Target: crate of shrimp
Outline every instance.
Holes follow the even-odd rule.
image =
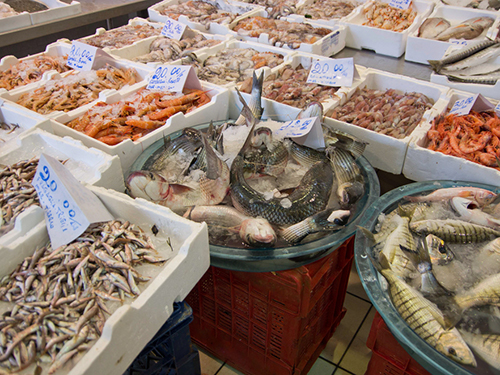
[[[9,248],[0,247],[0,252],[5,260],[0,267],[2,300],[6,312],[0,321],[5,330],[3,334],[1,364],[12,373],[24,369],[32,373],[81,374],[122,374],[173,312],[173,302],[183,300],[209,266],[208,238],[205,224],[198,224],[179,217],[167,209],[142,200],[136,200],[115,191],[89,186],[86,191],[100,201],[112,219],[92,224],[74,240],[56,248],[52,247],[46,226],[37,227],[38,233],[18,238]],[[17,285],[21,276],[26,283],[23,292]]]
[[[404,54],[408,37],[433,10],[434,3],[430,1],[420,0],[413,0],[407,9],[402,9],[391,5],[390,1],[369,0],[341,22],[347,26],[349,31],[346,38],[346,46],[352,48],[374,50],[377,54],[381,54],[395,57],[399,57]]]
[[[364,4],[365,0],[303,0],[298,2],[295,6],[284,7],[282,13],[287,12],[281,17],[290,20],[294,20],[297,22],[307,22],[312,21],[317,24],[328,26],[334,26],[341,22],[358,8]]]
[[[466,114],[449,114],[456,103],[467,101],[477,95],[461,91],[450,90],[446,103],[426,124],[416,131],[409,145],[403,170],[405,176],[416,181],[433,180],[438,174],[442,179],[459,180],[467,180],[475,182],[497,185],[500,178],[500,174],[497,159],[500,155],[500,131],[496,129],[500,124],[500,120],[493,107],[499,103],[495,100],[487,100],[491,105],[482,105],[480,98]]]
[[[368,143],[365,151],[365,155],[372,165],[376,168],[395,174],[401,173],[411,135],[419,125],[429,119],[447,100],[446,95],[449,89],[445,87],[409,77],[379,71],[369,68],[360,83],[354,85],[350,88],[342,88],[338,95],[342,97],[338,104],[326,111],[325,123],[337,129],[347,132]]]

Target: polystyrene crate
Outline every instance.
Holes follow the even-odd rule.
[[[372,356],[365,375],[431,375],[423,367],[404,350],[394,337],[378,312],[376,312],[366,344],[368,348],[372,350]]]
[[[141,275],[152,277],[150,281],[138,285],[141,292],[135,299],[126,298],[122,306],[108,305],[112,315],[107,318],[101,337],[87,351],[77,355],[72,363],[73,367],[67,365],[59,372],[71,375],[97,374],[116,375],[122,374],[173,312],[173,303],[184,299],[209,266],[208,230],[205,223],[194,223],[175,214],[169,209],[141,199],[133,199],[122,193],[98,187],[87,186],[101,201],[114,218],[126,220],[144,230],[150,237],[160,256],[169,260],[160,265],[141,265],[136,268]],[[26,257],[32,255],[36,248],[45,245],[49,240],[45,222],[40,222],[29,236],[21,236],[11,244],[11,248],[0,247],[0,277],[8,274]],[[159,231],[155,236],[151,229],[154,225]],[[40,364],[46,374],[47,364]],[[171,242],[171,248],[166,242]]]
[[[418,13],[410,27],[401,32],[397,32],[363,25],[365,18],[362,10],[373,1],[368,1],[361,7],[359,7],[341,22],[348,27],[348,31],[345,43],[347,47],[358,49],[365,49],[374,50],[377,54],[381,54],[395,57],[399,57],[404,54],[408,35],[418,28],[421,23],[431,12],[435,4],[429,1],[413,0],[412,5]],[[384,2],[389,3],[389,0],[381,0]]]
[[[249,375],[261,375],[306,374],[323,349],[343,317],[346,311],[343,307],[348,281],[353,259],[353,246],[354,240],[352,236],[328,256],[301,267],[285,271],[258,273],[231,271],[211,266],[189,295],[186,300],[193,309],[194,320],[191,326],[191,337],[196,344],[237,369]]]
[[[5,129],[0,128],[0,143],[2,146],[0,150],[5,146],[5,143],[18,137],[30,129],[37,127],[41,128],[45,130],[49,130],[50,126],[43,116],[36,113],[27,111],[20,107],[7,102],[5,102],[0,105],[0,121],[8,125]]]
[[[324,122],[338,129],[349,133],[368,143],[364,155],[374,167],[394,174],[400,174],[403,168],[406,152],[411,139],[411,134],[416,131],[422,125],[417,125],[416,129],[403,139],[399,139],[354,125],[325,116]],[[361,82],[348,89],[344,87],[336,94],[343,97],[338,105],[343,105],[355,93],[357,88],[361,89],[365,88],[381,90],[394,89],[404,92],[418,92],[423,94],[432,99],[435,103],[432,108],[426,111],[423,116],[420,124],[425,123],[448,101],[447,95],[449,88],[405,76],[390,73],[368,68],[362,78]]]
[[[40,24],[46,22],[52,21],[57,19],[71,16],[82,12],[80,2],[72,0],[71,3],[66,3],[62,1],[56,0],[38,0],[50,9],[33,13],[30,13],[31,21],[33,25]]]
[[[419,30],[417,27],[408,37],[405,55],[405,60],[429,65],[428,60],[440,60],[444,55],[448,48],[454,45],[451,41],[442,41],[418,37]],[[498,16],[489,11],[476,9],[467,8],[441,5],[436,7],[429,17],[440,17],[449,21],[452,27],[466,20],[476,17],[480,17],[484,16],[493,18],[494,21]],[[493,23],[491,27],[483,31],[481,35],[470,41],[485,40],[487,35],[493,35],[495,30]]]
[[[192,308],[185,302],[175,303],[174,304],[174,311],[170,317],[136,358],[124,374],[125,375],[137,375],[141,374],[154,375],[158,374],[181,375],[185,374],[194,375],[201,374],[199,357],[197,349],[192,346],[189,328],[189,324],[193,321]]]
[[[5,32],[21,28],[27,27],[32,25],[32,21],[28,12],[23,12],[16,15],[0,19],[0,32]]]

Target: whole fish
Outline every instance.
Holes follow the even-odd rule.
[[[495,58],[500,55],[500,43],[496,43],[469,56],[463,59],[452,64],[447,65],[443,70],[443,72],[449,73],[458,71],[475,66],[481,65],[491,59]]]
[[[419,234],[433,234],[443,239],[444,241],[454,243],[470,243],[487,241],[500,236],[500,232],[491,228],[480,225],[468,223],[460,220],[448,219],[431,219],[412,222],[410,225],[411,230]]]
[[[478,25],[460,24],[449,28],[444,31],[435,37],[436,40],[443,41],[447,41],[452,38],[459,39],[464,39],[468,40],[473,39],[481,35],[484,29]]]
[[[451,198],[450,204],[453,209],[459,216],[463,220],[476,224],[489,227],[500,230],[500,220],[481,210],[482,209],[475,208],[476,206],[475,201],[471,200],[467,198],[457,197]]]
[[[326,125],[323,125],[323,132],[327,149],[333,146],[333,147],[340,148],[349,152],[355,160],[362,155],[367,145],[367,143],[358,139],[351,135],[336,129],[333,129]]]
[[[430,259],[433,265],[445,265],[450,263],[455,257],[455,255],[446,243],[440,238],[432,234],[428,234],[425,239]]]
[[[326,150],[328,158],[330,159],[338,186],[337,191],[341,207],[345,208],[354,203],[364,194],[364,185],[362,181],[361,171],[354,158],[349,152],[341,148],[334,147]]]
[[[272,176],[277,176],[283,173],[288,162],[288,151],[285,145],[282,141],[273,141],[272,136],[272,131],[266,127],[261,127],[254,130],[251,146],[245,153],[244,157],[245,163],[244,169],[252,175],[258,175],[262,174]]]
[[[455,301],[461,308],[466,309],[474,306],[491,305],[500,305],[500,274],[496,274],[488,277],[469,289],[455,296]]]
[[[447,77],[452,81],[460,82],[465,83],[482,84],[489,85],[495,85],[500,79],[500,73],[496,74],[490,74],[482,76],[470,75],[458,75],[446,74]]]
[[[463,338],[468,345],[483,359],[489,364],[496,369],[500,370],[500,335],[492,334],[478,334],[470,332],[463,330],[459,330]]]
[[[490,203],[496,198],[497,194],[491,191],[485,189],[473,187],[455,187],[453,188],[444,188],[438,189],[429,194],[425,195],[413,196],[405,196],[404,198],[409,201],[414,202],[436,202],[448,200],[454,197],[461,197],[473,199],[481,206],[486,205]]]
[[[432,39],[447,29],[451,26],[449,22],[445,19],[440,17],[429,17],[423,22],[419,28],[418,36],[423,38]]]
[[[455,73],[459,76],[477,76],[486,75],[490,73],[495,73],[500,72],[500,68],[498,64],[490,63],[485,63],[480,65],[460,70],[461,71],[459,71]],[[443,71],[443,74],[446,74],[446,71]]]

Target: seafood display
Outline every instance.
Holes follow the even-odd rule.
[[[206,92],[201,90],[184,90],[183,94],[142,89],[127,99],[110,104],[100,102],[88,110],[84,115],[73,120],[66,124],[69,127],[85,134],[109,145],[115,145],[128,138],[134,141],[156,129],[164,125],[168,118],[179,112],[187,113],[209,102],[210,98]]]
[[[425,147],[431,150],[458,157],[493,168],[500,169],[496,159],[500,156],[500,119],[494,111],[490,111],[480,112],[472,111],[467,115],[462,115],[444,114],[437,117],[433,120],[431,128],[427,132]]]
[[[495,85],[500,78],[500,68],[496,60],[500,55],[500,43],[489,39],[486,39],[472,44],[457,50],[453,51],[440,60],[429,60],[429,63],[435,72],[445,75],[452,81],[471,83]]]
[[[130,45],[137,41],[154,36],[159,36],[161,33],[161,27],[156,28],[147,24],[137,25],[125,25],[105,32],[99,35],[95,35],[91,37],[80,38],[78,41],[100,48],[104,48],[107,47],[115,49]]]
[[[335,93],[338,91],[338,87],[333,87],[321,85],[314,83],[307,83],[310,68],[306,69],[300,64],[294,68],[290,65],[284,66],[278,71],[267,76],[264,82],[262,92],[264,97],[270,99],[299,108],[305,108],[309,103],[316,102],[324,102],[336,97]],[[251,92],[246,85],[240,89],[244,92]]]
[[[455,26],[451,26],[450,22],[443,18],[439,17],[432,17],[426,19],[421,25],[419,29],[418,36],[424,38],[433,39],[441,41],[447,41],[452,38],[459,39],[464,39],[468,40],[473,39],[479,36],[493,24],[495,18],[489,17],[475,17],[464,21]]]
[[[316,0],[312,2],[299,7],[295,13],[298,14],[303,15],[308,18],[315,19],[335,19],[344,17],[348,15],[356,8],[357,4],[352,1],[336,0]]]
[[[285,45],[292,49],[298,49],[301,43],[312,44],[321,39],[333,31],[329,29],[320,27],[314,27],[309,24],[303,23],[290,22],[283,20],[270,19],[256,16],[258,17],[249,17],[239,21],[233,29],[239,35],[258,38],[262,34],[268,34],[269,44],[281,47]]]
[[[130,60],[143,63],[152,62],[159,62],[163,63],[177,60],[201,48],[210,47],[221,43],[221,41],[216,39],[207,39],[201,34],[196,34],[192,37],[188,37],[184,36],[181,40],[172,39],[164,36],[160,36],[151,43],[149,53],[144,55],[136,57]]]
[[[0,346],[1,350],[0,366],[15,373],[32,365],[36,366],[35,373],[42,373],[42,366],[47,366],[50,375],[67,365],[89,349],[101,335],[108,315],[127,299],[136,297],[142,292],[137,285],[150,279],[138,272],[138,268],[148,263],[155,264],[163,263],[167,259],[160,258],[150,239],[138,226],[119,220],[91,225],[82,235],[69,244],[53,249],[50,244],[36,249],[32,256],[26,257],[11,274],[3,277],[0,283],[0,299],[9,303],[9,308],[0,319],[2,329]]]
[[[22,161],[6,167],[0,170],[0,235],[5,234],[13,228],[16,218],[26,209],[32,205],[40,206],[37,193],[31,183],[35,174],[38,163],[38,157],[33,159]]]
[[[272,52],[260,52],[252,48],[232,48],[230,49],[222,50],[213,55],[208,57],[205,61],[201,62],[197,60],[184,60],[182,64],[190,64],[195,66],[198,78],[219,85],[225,85],[229,83],[238,83],[246,80],[244,87],[240,90],[247,92],[251,90],[252,75],[254,70],[265,66],[272,68],[282,64],[284,60],[283,55]]]
[[[487,189],[469,186],[436,189],[431,189],[422,194],[406,196],[379,215],[373,232],[361,227],[370,247],[367,252],[374,266],[387,282],[387,289],[381,285],[390,297],[394,307],[412,330],[440,353],[463,365],[469,371],[479,374],[495,374],[500,368],[500,359],[498,355],[498,345],[499,335],[496,308],[499,302],[500,252],[500,221],[496,200],[498,194]]]
[[[47,81],[45,85],[38,88],[30,92],[22,94],[17,101],[17,103],[29,109],[42,114],[47,114],[56,111],[62,111],[67,112],[89,103],[97,99],[101,91],[108,89],[113,89],[118,90],[126,85],[132,85],[138,81],[139,77],[134,68],[119,68],[108,65],[106,67],[98,70],[74,72],[60,79]]]
[[[345,104],[334,108],[325,115],[337,120],[342,121],[384,134],[399,139],[404,138],[410,134],[420,122],[425,112],[433,106],[433,100],[420,93],[415,92],[405,93],[393,89],[385,90],[370,89],[366,87],[362,89],[357,88],[355,92]]]
[[[41,79],[44,72],[54,70],[61,73],[71,70],[71,68],[66,65],[67,56],[61,57],[56,56],[54,57],[47,55],[42,55],[31,59],[22,60],[8,69],[0,72],[0,87],[9,90],[35,82]]]
[[[320,232],[324,234],[338,230],[348,223],[352,208],[364,193],[364,181],[356,160],[362,153],[366,145],[350,136],[324,127],[325,148],[317,150],[302,146],[287,138],[279,137],[277,130],[284,124],[270,120],[261,121],[261,97],[263,74],[258,80],[254,74],[251,95],[251,103],[247,104],[240,95],[243,107],[240,117],[234,122],[213,124],[201,129],[185,128],[178,137],[168,140],[154,151],[142,165],[140,170],[133,170],[126,182],[128,193],[134,197],[141,197],[170,208],[179,214],[196,221],[206,221],[209,225],[211,242],[228,246],[228,239],[238,247],[268,247],[299,243],[310,235]],[[322,106],[318,103],[313,103],[301,113],[301,117],[322,116]]]
[[[478,9],[495,10],[500,10],[500,1],[494,0],[441,0],[442,3],[448,5],[463,7]]]
[[[406,9],[399,9],[381,1],[373,1],[363,8],[363,13],[366,21],[362,24],[367,26],[374,27],[397,32],[401,32],[410,27],[417,15],[417,11],[411,5]]]
[[[10,6],[8,5],[3,2],[1,3],[0,4],[0,19],[3,18],[4,18],[17,15],[18,13]]]

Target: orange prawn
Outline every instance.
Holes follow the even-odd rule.
[[[158,99],[155,100],[155,104],[160,108],[164,108],[183,105],[194,102],[195,101],[200,98],[202,93],[205,91],[201,90],[196,90],[192,92],[183,96],[168,100],[164,101],[161,101]]]
[[[169,107],[157,112],[147,115],[149,119],[154,120],[167,119],[175,114],[179,112],[184,112],[188,110],[190,106],[188,105],[180,105],[176,106],[173,106]]]

